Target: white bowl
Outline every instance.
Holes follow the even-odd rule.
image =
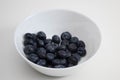
[[[88,18],[85,16],[79,13],[67,10],[48,10],[50,11],[41,12],[34,15],[30,16],[23,21],[17,28],[15,34],[15,45],[18,52],[25,61],[30,64],[33,68],[42,73],[51,76],[65,76],[71,74],[72,74],[81,66],[80,64],[86,61],[92,57],[95,54],[99,47],[101,42],[101,35],[99,30],[96,24]],[[77,66],[67,68],[59,69],[49,68],[40,66],[33,63],[28,60],[25,56],[23,50],[23,35],[28,32],[33,33],[35,33],[39,31],[44,31],[46,33],[47,37],[50,37],[55,34],[59,35],[63,32],[65,31],[69,31],[72,35],[79,37],[79,39],[84,41],[86,44],[87,55],[83,58],[82,59]]]

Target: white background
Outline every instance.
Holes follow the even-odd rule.
[[[74,80],[120,80],[120,0],[0,0],[0,80]],[[86,63],[82,69],[79,69],[79,71],[72,75],[67,77],[57,78],[50,77],[43,75],[40,73],[31,68],[20,56],[17,52],[14,45],[14,33],[16,26],[28,16],[32,14],[41,11],[48,10],[50,9],[66,9],[76,11],[81,13],[87,16],[93,20],[99,27],[101,31],[102,35],[102,43],[100,48],[97,52],[97,54],[93,57]]]

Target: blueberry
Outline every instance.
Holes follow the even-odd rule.
[[[71,55],[68,59],[68,61],[70,64],[77,65],[78,63],[78,61],[76,57],[72,56]]]
[[[31,46],[37,47],[37,43],[33,40],[31,39],[27,39],[23,42],[24,46],[29,45],[33,45]]]
[[[34,46],[30,45],[26,45],[24,48],[24,53],[27,55],[31,53],[34,53],[36,48]]]
[[[26,57],[31,61],[35,63],[39,60],[39,58],[36,54],[32,53]]]
[[[62,40],[61,45],[69,46],[67,45],[69,45],[69,41],[67,40]]]
[[[68,45],[68,49],[73,52],[74,52],[78,49],[77,48],[76,44],[72,43]]]
[[[60,64],[65,65],[67,64],[67,60],[65,59],[60,59]]]
[[[61,35],[61,39],[64,40],[70,40],[71,38],[71,34],[68,32],[63,32]]]
[[[66,66],[70,67],[74,66],[74,65],[70,63]]]
[[[84,57],[86,54],[86,50],[84,49],[82,50],[77,51],[78,54],[82,57]]]
[[[79,40],[77,37],[72,37],[70,40],[71,43],[73,43],[77,44]]]
[[[31,33],[27,33],[24,35],[24,39],[31,39],[32,38],[32,34]]]
[[[78,40],[77,46],[80,47],[81,47],[85,48],[85,44],[81,39],[79,42]]]
[[[56,56],[52,53],[47,53],[46,57],[48,61],[49,60],[53,60],[55,57]]]
[[[43,41],[45,42],[43,43],[48,44],[52,42],[52,40],[51,39],[47,39]]]
[[[86,48],[80,47],[78,47],[78,51],[81,51],[85,49]]]
[[[43,47],[44,45],[44,41],[39,39],[37,39],[37,42],[39,47]]]
[[[59,65],[60,63],[60,59],[53,59],[52,62],[53,65]]]
[[[42,31],[41,31],[37,33],[37,37],[42,40],[45,40],[46,38],[46,34]]]
[[[62,45],[58,46],[57,50],[66,50],[66,46],[65,45]]]
[[[34,34],[28,33],[27,32],[24,36],[25,41],[26,39],[30,39],[35,40],[36,39],[36,35]]]
[[[67,51],[66,49],[67,57],[70,57],[71,55],[71,53],[68,49]]]
[[[55,50],[56,49],[57,49],[59,45],[59,44],[53,42],[51,43]]]
[[[46,47],[47,52],[52,52],[50,53],[55,52],[55,49],[53,45],[52,44],[48,44],[44,47]]]
[[[54,35],[52,38],[52,41],[59,44],[60,43],[60,39],[58,35]]]
[[[65,68],[65,66],[63,65],[55,65],[54,68]]]
[[[79,62],[81,58],[81,57],[78,53],[75,53],[71,55],[74,56]]]
[[[38,65],[45,66],[47,62],[46,61],[45,59],[40,59],[37,63]]]
[[[37,38],[36,34],[32,34],[32,38],[35,42]]]
[[[67,55],[66,51],[62,50],[59,50],[57,54],[58,57],[62,58],[66,58],[67,56]]]
[[[45,58],[46,56],[46,50],[43,48],[38,48],[37,50],[37,54],[38,54],[40,58]]]

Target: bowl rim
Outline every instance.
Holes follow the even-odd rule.
[[[95,55],[98,51],[100,47],[102,40],[101,30],[100,29],[96,23],[87,16],[84,15],[78,11],[71,10],[65,9],[49,9],[51,10],[46,10],[40,11],[31,15],[27,16],[16,28],[14,34],[14,41],[15,47],[17,50],[20,56],[27,62],[39,68],[53,70],[57,71],[55,70],[66,70],[71,69],[72,71],[73,68],[77,68],[78,67],[82,64],[84,63],[84,64],[90,60],[94,55],[95,57]],[[27,59],[22,53],[21,55],[20,49],[19,51],[18,46],[16,40],[16,35],[17,31],[21,24],[22,24],[26,21],[35,16],[39,14],[50,12],[54,12],[52,11],[61,11],[62,12],[63,11],[77,14],[82,16],[89,20],[94,24],[95,24],[99,32],[100,38],[100,42],[96,51],[95,50],[95,54],[90,57],[90,58],[85,61],[81,63],[79,63],[76,65],[71,67],[61,68],[52,68],[46,67],[39,65],[36,64]]]

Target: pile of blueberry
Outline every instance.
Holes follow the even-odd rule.
[[[53,34],[52,39],[48,38],[46,38],[46,34],[42,31],[41,31],[36,34],[30,33],[26,33],[24,36],[24,40],[23,45],[24,43],[24,49],[23,49],[26,56],[29,60],[36,64],[47,67],[54,68],[64,68],[73,66],[78,64],[78,63],[81,59],[83,57],[86,55],[85,43],[81,40],[80,40],[76,37],[72,37],[71,33],[66,31],[67,32],[63,32],[60,37],[58,35],[54,35]]]

